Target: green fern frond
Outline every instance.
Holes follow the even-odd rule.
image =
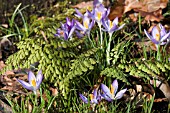
[[[100,74],[102,75],[106,75],[104,76],[115,78],[124,82],[128,84],[129,84],[126,78],[128,76],[126,74],[122,72],[122,70],[117,67],[113,67],[109,68],[105,68],[103,71],[102,70]]]

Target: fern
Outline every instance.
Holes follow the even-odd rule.
[[[128,77],[133,76],[145,79],[150,80],[150,78],[154,77],[158,78],[163,76],[161,75],[165,75],[163,77],[168,79],[169,75],[167,74],[170,70],[170,64],[167,62],[162,62],[155,60],[141,60],[141,58],[131,58],[131,56],[130,49],[129,49],[131,45],[129,43],[122,41],[122,42],[117,44],[112,50],[111,57],[112,55],[112,64],[111,66],[106,68],[102,71],[101,70],[101,75],[105,75],[106,77],[110,77],[118,79],[128,84],[129,84],[128,79]]]

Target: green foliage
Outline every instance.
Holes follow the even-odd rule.
[[[170,63],[168,62],[163,62],[155,60],[143,60],[140,58],[131,58],[131,54],[130,51],[132,50],[128,49],[132,47],[131,46],[129,42],[126,42],[122,41],[122,42],[117,44],[112,50],[111,57],[112,55],[112,64],[111,66],[106,68],[102,71],[101,70],[101,75],[105,75],[108,77],[110,77],[118,79],[128,84],[128,77],[130,76],[134,76],[149,80],[153,77],[160,78],[158,77],[163,77],[168,79],[169,76],[168,73],[170,70]]]

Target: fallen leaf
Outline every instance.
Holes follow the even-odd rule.
[[[54,96],[58,95],[58,90],[59,89],[55,88],[50,87],[49,89],[52,91],[52,95]]]
[[[164,17],[162,15],[162,10],[160,9],[154,12],[147,12],[136,9],[134,9],[134,11],[139,12],[142,17],[146,17],[144,19],[147,21],[155,21],[160,22]]]
[[[150,80],[150,83],[153,85],[155,81],[156,87],[157,87],[162,91],[164,95],[169,101],[170,103],[170,87],[167,81],[165,80]]]
[[[163,9],[167,7],[168,0],[125,0],[125,6],[124,13],[125,13],[133,9],[137,9],[141,11],[148,12],[152,12],[156,11],[160,9]]]
[[[162,9],[166,8],[168,3],[168,0],[125,0],[124,3],[124,13],[128,12],[132,10],[135,12],[140,13],[141,16],[146,18],[144,19],[147,21],[154,21],[161,22],[159,21],[163,19],[162,13]],[[132,14],[130,18],[134,19],[132,17],[132,16]]]
[[[83,9],[88,9],[93,7],[93,1],[90,1],[86,2],[82,2],[76,5],[70,7],[74,8]]]
[[[110,10],[110,13],[108,17],[110,20],[113,20],[117,17],[122,17],[122,16],[124,12],[124,6],[121,1],[119,1],[113,5]]]

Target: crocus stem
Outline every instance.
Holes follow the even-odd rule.
[[[100,42],[101,40],[100,46],[101,44],[101,50],[103,47],[103,40],[101,28],[101,25],[98,21],[98,24],[100,32]]]
[[[157,45],[157,60],[160,61],[161,59],[160,46],[161,45]]]
[[[106,56],[107,66],[111,65],[110,64],[110,47],[111,43],[112,33],[109,33],[109,40],[106,51]]]

